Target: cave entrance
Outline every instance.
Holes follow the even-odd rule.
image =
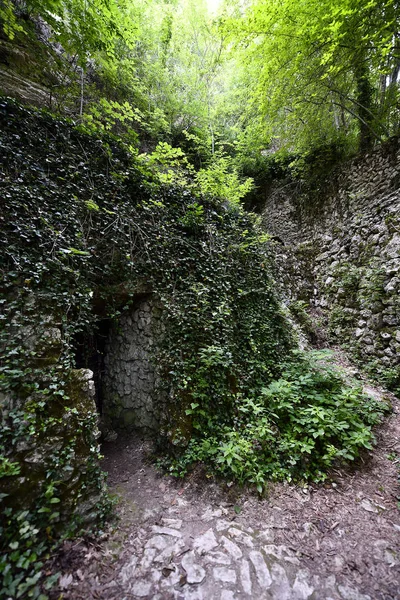
[[[109,338],[112,325],[110,319],[99,319],[96,324],[96,332],[90,335],[82,333],[78,334],[75,339],[75,355],[76,367],[79,369],[89,369],[93,372],[93,376],[95,387],[95,399],[97,410],[101,417],[103,413],[104,391],[104,381],[105,367],[104,363],[105,349]]]

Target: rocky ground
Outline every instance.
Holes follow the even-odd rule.
[[[398,477],[400,450],[400,404],[394,399],[394,411],[377,432],[377,447],[350,470],[333,471],[329,484],[303,487],[286,484],[272,484],[266,497],[260,500],[248,491],[210,480],[199,469],[183,482],[161,475],[146,458],[150,448],[149,443],[136,439],[120,439],[104,446],[104,468],[108,472],[111,491],[119,497],[117,524],[113,524],[100,542],[79,541],[66,543],[56,561],[62,572],[54,597],[69,600],[127,600],[139,598],[159,600],[232,600],[237,599],[312,600],[400,600],[400,522]]]

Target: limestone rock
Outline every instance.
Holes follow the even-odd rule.
[[[206,573],[204,569],[196,562],[195,557],[195,553],[192,551],[185,554],[182,559],[182,566],[186,572],[186,576],[188,584],[193,584],[200,583],[204,580]]]
[[[200,553],[205,553],[212,550],[218,546],[218,542],[212,529],[208,529],[204,534],[199,537],[194,541],[193,546],[195,550]]]

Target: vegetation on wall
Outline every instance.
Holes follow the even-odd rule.
[[[63,532],[76,530],[84,519],[101,520],[108,509],[99,466],[93,414],[79,397],[74,378],[76,334],[93,332],[98,318],[95,308],[101,303],[110,319],[129,309],[137,289],[145,282],[160,299],[166,314],[166,332],[158,360],[160,377],[168,393],[169,410],[161,434],[171,471],[179,474],[199,459],[218,472],[255,485],[261,493],[269,478],[325,478],[327,468],[338,458],[352,459],[373,440],[370,428],[383,408],[366,401],[358,389],[346,389],[340,376],[324,366],[324,373],[307,359],[289,358],[295,344],[289,323],[280,307],[269,270],[268,236],[262,234],[256,216],[245,213],[239,204],[208,195],[188,173],[167,185],[146,159],[133,157],[122,143],[112,137],[92,138],[69,123],[5,100],[1,101],[4,209],[2,213],[2,344],[1,385],[5,406],[1,436],[2,480],[7,484],[1,500],[6,529],[2,529],[4,560],[1,564],[7,595],[20,598],[26,589],[37,598],[40,567],[47,548]],[[69,481],[80,451],[84,460],[80,478]],[[83,509],[86,500],[97,496],[88,516]],[[18,491],[23,482],[30,494],[22,499]],[[44,440],[55,442],[50,454]],[[32,471],[32,460],[41,467]]]
[[[3,100],[1,104],[3,165],[2,182],[2,259],[1,382],[3,410],[0,447],[2,458],[2,526],[4,593],[18,598],[29,589],[35,598],[42,557],[60,533],[76,531],[86,520],[101,521],[108,506],[99,469],[95,422],[96,416],[85,408],[85,396],[77,396],[74,381],[76,334],[89,334],[97,326],[96,304],[106,305],[106,316],[113,318],[128,309],[138,287],[145,281],[161,299],[168,313],[166,344],[159,362],[163,381],[170,391],[171,423],[166,423],[165,439],[175,442],[190,431],[178,432],[173,414],[185,413],[185,398],[202,401],[212,420],[225,413],[227,421],[231,417],[236,397],[232,381],[239,391],[252,389],[278,372],[279,361],[290,345],[290,334],[269,280],[265,237],[259,235],[256,220],[237,205],[205,197],[194,180],[191,191],[175,182],[164,184],[160,164],[152,172],[146,158],[134,159],[123,145],[112,137],[99,139],[88,136],[69,124]],[[197,369],[199,357],[205,357],[201,373]],[[90,515],[83,511],[89,499]],[[82,453],[83,465],[76,461]],[[157,161],[167,152],[156,154]]]
[[[340,342],[346,349],[356,362],[360,364],[367,373],[376,378],[395,393],[399,393],[400,387],[400,368],[396,361],[388,365],[376,358],[389,355],[395,357],[397,352],[389,347],[388,340],[392,339],[393,329],[383,322],[381,313],[385,304],[392,301],[390,291],[384,288],[388,285],[385,264],[381,257],[368,258],[368,245],[365,246],[366,256],[362,258],[357,266],[345,260],[339,261],[335,268],[330,270],[331,283],[326,287],[326,293],[329,299],[328,331],[331,341],[335,343]],[[372,309],[376,312],[370,316],[368,330],[358,329],[358,325],[366,325],[367,321],[360,319],[361,313]],[[365,336],[368,342],[371,335],[375,340],[372,352],[365,353]],[[393,293],[393,316],[398,310],[398,297]]]

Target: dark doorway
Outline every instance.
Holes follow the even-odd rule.
[[[110,334],[111,324],[111,319],[102,319],[97,322],[95,332],[91,334],[83,333],[77,334],[75,340],[75,354],[76,368],[81,369],[90,369],[93,373],[93,377],[95,385],[95,398],[97,410],[101,416],[103,414],[104,392],[104,373],[105,371],[104,360],[106,344]]]

